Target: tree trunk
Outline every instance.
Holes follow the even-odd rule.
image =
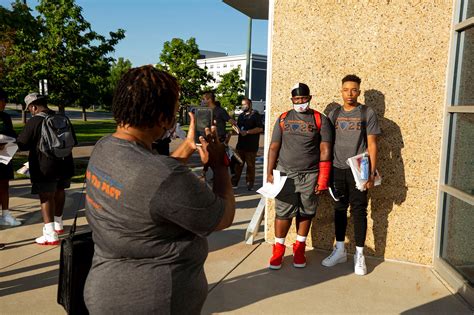
[[[22,104],[22,109],[21,114],[22,112],[21,117],[21,121],[24,123],[22,124],[26,124],[26,105],[24,104]]]
[[[83,106],[82,109],[82,117],[83,121],[87,121],[86,107]]]

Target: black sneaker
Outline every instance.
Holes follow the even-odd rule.
[[[248,191],[252,191],[253,189],[253,184],[249,183],[247,183],[247,189]]]

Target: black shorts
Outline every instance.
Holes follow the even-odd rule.
[[[10,163],[6,165],[2,163],[0,163],[0,180],[10,180],[14,178],[14,173],[12,164]]]
[[[71,181],[71,179],[59,179],[61,180],[42,182],[32,182],[32,185],[31,194],[35,194],[51,192],[55,192],[59,190],[63,190],[70,187]]]

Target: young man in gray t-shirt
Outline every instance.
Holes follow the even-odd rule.
[[[361,79],[355,75],[348,75],[342,79],[342,87],[341,91],[344,104],[333,110],[328,116],[335,128],[335,139],[333,161],[333,191],[337,200],[335,206],[335,223],[336,245],[331,255],[322,261],[322,265],[330,267],[348,260],[344,245],[347,222],[347,209],[350,204],[354,223],[354,230],[356,245],[356,253],[354,257],[354,270],[357,275],[363,275],[367,273],[363,250],[366,238],[367,222],[367,189],[373,188],[377,162],[377,136],[381,133],[378,123],[376,114],[373,109],[357,102],[360,91]],[[356,187],[352,172],[346,159],[367,151],[369,155],[370,172],[365,191],[359,191]]]
[[[291,100],[293,104],[293,109],[282,114],[276,122],[274,127],[268,156],[267,181],[273,182],[273,170],[277,169],[284,175],[288,176],[283,188],[275,199],[275,243],[269,265],[269,269],[280,269],[285,251],[285,239],[294,217],[296,221],[297,235],[296,241],[293,245],[293,251],[294,255],[293,262],[294,267],[302,268],[306,266],[305,251],[305,244],[312,220],[315,215],[318,202],[318,195],[327,188],[331,164],[332,129],[328,120],[324,115],[308,107],[311,97],[309,88],[306,84],[298,83],[291,91]]]

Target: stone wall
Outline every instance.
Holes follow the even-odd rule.
[[[443,114],[445,103],[447,66],[452,17],[452,1],[391,0],[381,1],[362,0],[358,1],[275,0],[272,46],[272,61],[271,104],[266,108],[272,123],[267,127],[266,140],[270,139],[274,123],[280,113],[293,107],[289,99],[291,87],[297,82],[304,82],[310,86],[313,96],[312,107],[326,114],[333,103],[341,101],[340,94],[341,78],[347,74],[356,74],[362,78],[360,102],[375,108],[383,134],[379,141],[379,169],[383,176],[383,185],[370,192],[369,221],[366,248],[368,254],[388,258],[431,265],[433,255]],[[329,250],[333,245],[334,233],[332,204],[328,197],[324,197],[311,231],[312,246]],[[267,233],[268,242],[273,240],[274,211],[271,202],[268,208]],[[353,228],[350,222],[347,232],[347,239],[353,252]],[[294,224],[287,239],[289,245],[295,237]]]

